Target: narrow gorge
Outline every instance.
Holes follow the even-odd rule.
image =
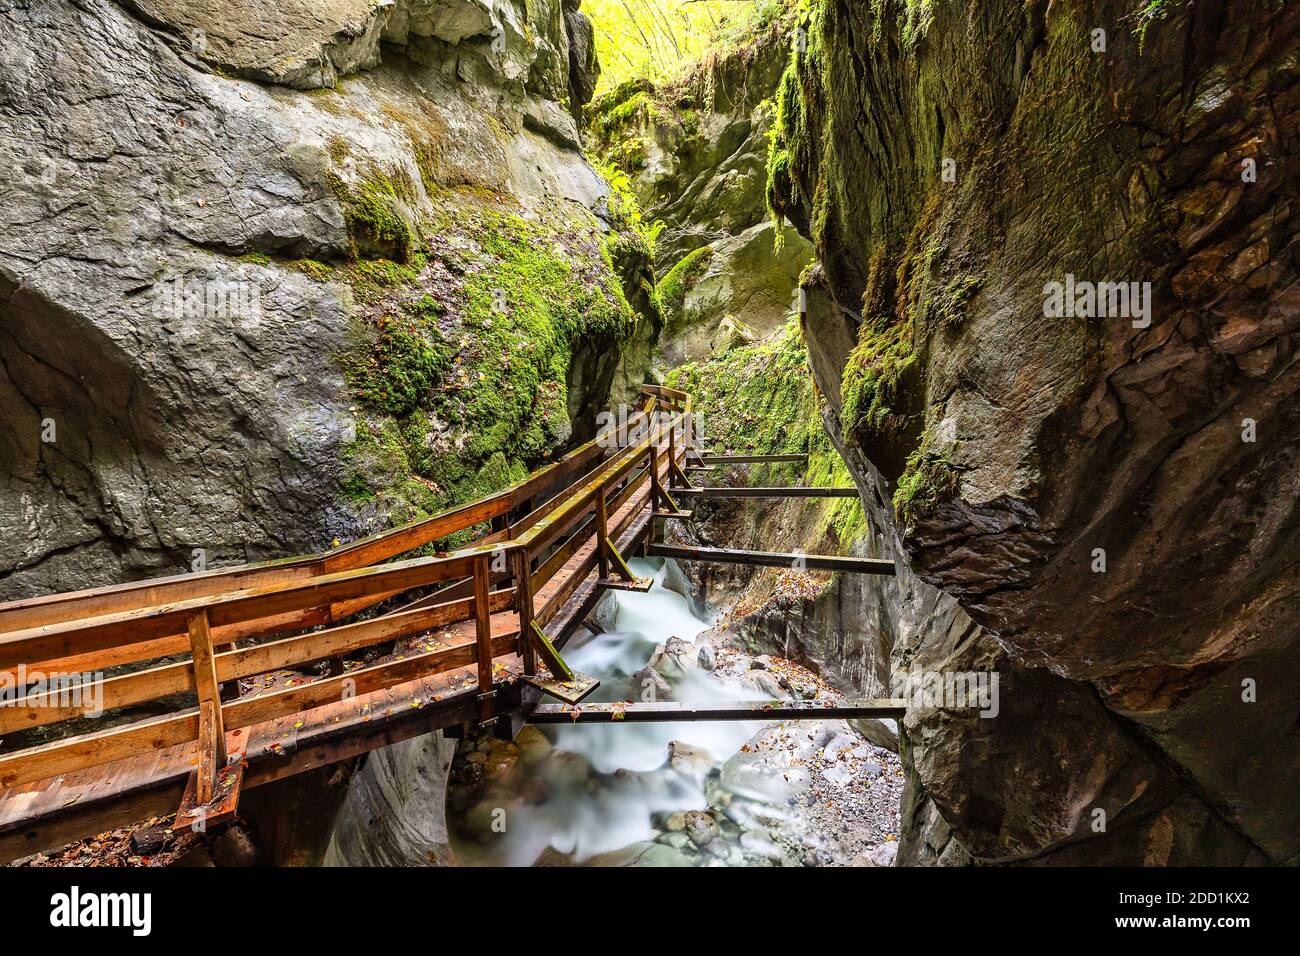
[[[1300,254],[1300,6],[1283,0],[636,0],[0,0],[0,601],[0,672],[101,661],[109,708],[0,724],[0,847],[19,865],[707,867],[711,866],[1271,866],[1300,864],[1300,517]],[[249,779],[237,811],[212,830],[173,828],[174,794],[140,786],[77,832],[72,803],[11,821],[2,798],[39,779],[16,762],[85,733],[90,763],[108,730],[190,709],[202,743],[203,654],[146,623],[202,607],[218,714],[340,680],[344,705],[374,671],[454,648],[449,628],[467,621],[466,710],[418,733],[390,730],[390,712],[452,701],[394,693],[359,718],[356,747],[268,743]],[[483,557],[566,520],[594,530],[590,599],[563,636],[537,646],[601,685],[563,721],[528,720],[542,695],[506,661],[484,658],[505,609],[520,662],[534,654],[521,582],[581,557],[578,540],[448,579],[362,592],[344,579]],[[650,432],[608,439],[642,408],[682,412],[688,429],[648,451],[649,522],[619,579],[623,497],[564,502]],[[580,724],[581,709],[655,703],[838,707],[897,700],[901,716]],[[268,610],[283,617],[260,630],[215,608],[315,576],[342,596]],[[76,624],[33,614],[90,588],[104,597],[83,629],[140,626],[124,643],[50,644]],[[240,654],[274,655],[300,630],[336,644],[291,666],[246,667]],[[464,513],[467,519],[353,565],[343,558]],[[655,557],[653,544],[751,555],[728,563]],[[817,554],[885,562],[888,573],[808,569]],[[347,634],[421,612],[433,623],[349,644]],[[221,572],[248,576],[223,589],[164,591]],[[691,491],[750,487],[814,493],[715,498]],[[137,607],[113,596],[154,578],[161,590]],[[158,673],[157,699],[117,688]],[[585,567],[556,605],[587,596]]]

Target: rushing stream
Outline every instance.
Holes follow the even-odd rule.
[[[714,721],[526,727],[513,745],[489,738],[462,744],[453,770],[447,810],[457,857],[463,864],[506,865],[603,863],[614,865],[795,864],[825,841],[799,810],[797,796],[810,785],[809,757],[833,744],[862,758],[872,749],[840,722],[771,723]],[[664,568],[643,560],[632,564],[636,574],[655,576],[649,593],[612,592],[618,607],[612,630],[595,636],[583,632],[565,647],[565,656],[576,669],[602,680],[591,700],[645,699],[648,663],[654,662],[653,683],[661,698],[698,702],[772,698],[743,676],[723,677],[697,664],[696,640],[711,624],[692,615],[683,596],[663,586]]]

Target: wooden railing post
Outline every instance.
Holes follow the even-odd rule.
[[[609,577],[609,562],[605,543],[608,537],[608,517],[605,485],[603,483],[597,488],[596,497],[596,519],[597,551],[600,579],[606,581]]]
[[[190,641],[195,682],[199,706],[199,762],[197,770],[197,803],[204,804],[211,802],[215,794],[217,775],[226,763],[225,738],[220,691],[217,683],[212,641],[207,610],[198,610],[189,615],[187,628]]]
[[[516,606],[518,611],[520,626],[519,651],[525,675],[536,675],[536,651],[532,636],[532,629],[534,618],[534,607],[531,562],[527,547],[518,547],[514,554],[514,573],[516,589]]]
[[[672,467],[676,460],[675,441],[675,423],[670,420],[669,427],[668,441],[669,451],[669,460],[670,466],[668,474],[670,488],[674,487],[674,473]],[[657,455],[655,461],[657,462]]]
[[[491,641],[491,614],[489,601],[490,579],[489,555],[483,554],[476,557],[473,564],[474,608],[476,628],[476,654],[480,724],[490,723],[494,718],[494,706],[493,665]]]
[[[652,512],[659,511],[664,503],[664,497],[661,479],[659,473],[660,462],[661,458],[660,453],[657,449],[652,449],[650,470],[651,486],[651,498]]]

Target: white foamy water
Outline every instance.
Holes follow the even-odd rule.
[[[508,828],[486,846],[465,846],[457,851],[468,862],[528,866],[549,846],[579,862],[656,836],[652,818],[655,813],[706,808],[708,804],[700,776],[674,770],[666,765],[669,742],[677,741],[708,752],[716,765],[724,762],[763,727],[763,722],[712,721],[550,726],[545,731],[557,750],[538,767],[519,771],[543,780],[548,793],[541,802],[513,801],[506,807]],[[642,689],[630,676],[646,666],[656,647],[675,636],[691,643],[711,624],[692,615],[683,596],[662,586],[664,570],[643,559],[630,562],[635,574],[654,576],[654,587],[646,594],[614,591],[619,610],[613,631],[572,641],[563,649],[566,660],[578,671],[601,678],[601,685],[589,699],[595,701],[640,700]],[[673,685],[674,700],[704,702],[762,698],[753,688],[715,677],[711,672],[693,669]],[[516,777],[511,786],[522,792],[527,784]]]

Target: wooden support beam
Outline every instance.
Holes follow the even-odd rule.
[[[519,652],[525,676],[536,674],[536,651],[533,642],[527,638],[534,623],[534,597],[530,556],[526,548],[518,548],[513,555],[516,586],[516,602],[520,624]]]
[[[570,681],[575,680],[575,674],[560,655],[545,633],[537,623],[533,622],[530,632],[538,654],[556,679]]]
[[[200,749],[197,773],[196,797],[197,803],[206,804],[212,801],[215,791],[217,775],[226,764],[225,737],[220,690],[216,676],[215,658],[207,610],[200,610],[189,615],[187,627],[191,647],[192,663],[199,706],[199,735]]]
[[[691,495],[706,498],[770,498],[815,497],[856,498],[858,494],[856,488],[778,487],[742,487],[698,487],[677,489],[678,495]]]
[[[171,828],[174,832],[187,829],[202,833],[213,827],[232,820],[236,815],[245,775],[245,766],[240,762],[223,767],[217,777],[212,799],[207,802],[199,802],[197,795],[197,774],[191,774]]]
[[[538,653],[551,672],[551,678],[528,676],[521,679],[568,704],[575,704],[593,692],[600,685],[598,679],[573,671],[564,660],[541,628],[534,622],[531,632],[536,643]]]
[[[782,462],[799,463],[806,463],[808,458],[807,454],[775,454],[767,455],[758,454],[754,455],[700,455],[700,461],[706,466],[729,464],[766,463],[778,463]]]
[[[689,479],[680,468],[675,460],[670,458],[669,464],[670,474],[676,477],[677,483],[675,486],[670,484],[670,487],[676,487],[677,493],[688,493],[696,489],[691,483]]]
[[[652,518],[687,520],[693,520],[693,511],[656,511],[652,513]]]
[[[906,701],[902,699],[874,699],[831,704],[808,701],[764,700],[713,703],[667,702],[635,702],[589,703],[580,708],[551,704],[540,704],[528,717],[529,722],[542,724],[593,723],[699,721],[833,720],[871,717],[900,719],[906,715]]]
[[[634,582],[638,580],[630,569],[615,545],[609,538],[603,538],[602,541],[610,562],[618,573],[625,581]],[[608,578],[608,573],[603,573],[602,579]]]
[[[609,557],[604,545],[608,536],[608,513],[605,488],[602,484],[597,490],[595,500],[596,512],[597,556],[601,579],[609,577]]]
[[[494,718],[495,710],[493,700],[495,694],[492,675],[492,647],[491,610],[489,601],[490,581],[489,555],[484,554],[475,558],[473,567],[476,638],[476,656],[479,702],[480,725],[490,723]]]
[[[819,570],[892,576],[896,573],[894,561],[880,559],[765,552],[659,544],[651,543],[646,548],[647,555],[684,560],[700,561],[807,570]]]

